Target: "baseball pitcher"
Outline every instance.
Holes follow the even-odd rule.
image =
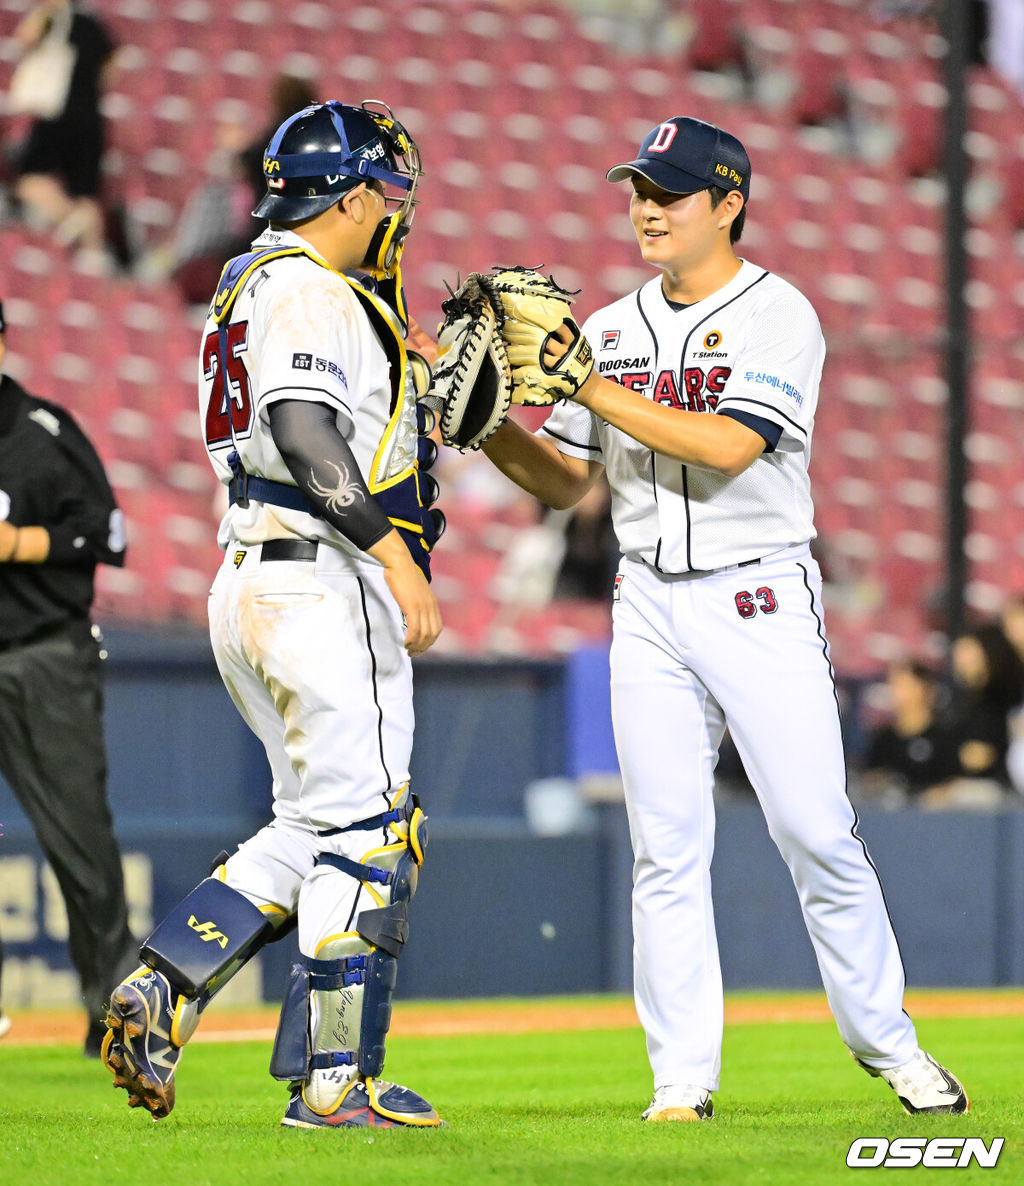
[[[629,183],[629,214],[641,254],[659,275],[578,326],[568,313],[571,295],[536,273],[514,268],[471,279],[447,304],[434,392],[446,443],[482,450],[509,477],[552,507],[574,506],[604,470],[610,483],[615,531],[623,556],[613,590],[612,713],[634,852],[635,997],[654,1074],[655,1097],[642,1116],[648,1121],[704,1120],[713,1116],[713,1094],[719,1085],[723,1005],[710,876],[714,837],[714,772],[725,728],[729,728],[780,852],[790,869],[840,1035],[858,1063],[891,1085],[908,1113],[963,1113],[969,1100],[957,1079],[919,1048],[913,1024],[903,1009],[904,970],[877,874],[856,831],[857,817],[848,798],[838,702],[823,620],[820,573],[808,547],[814,531],[808,466],[825,346],[815,310],[793,285],[737,255],[752,174],[746,150],[733,135],[700,120],[676,116],[652,128],[635,159],[610,169],[608,180]],[[545,402],[558,403],[536,436],[504,417],[508,402]],[[484,350],[478,343],[496,334],[502,343]]]

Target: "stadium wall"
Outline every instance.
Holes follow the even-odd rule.
[[[411,998],[628,991],[631,977],[630,856],[624,808],[614,795],[598,795],[567,817],[538,811],[534,792],[551,792],[563,805],[566,787],[609,786],[610,729],[607,719],[606,659],[593,651],[570,661],[422,661],[417,665],[417,740],[412,779],[431,817],[430,847],[399,979],[403,997]],[[107,714],[111,802],[124,857],[133,928],[141,936],[208,871],[211,860],[255,831],[270,815],[270,785],[262,750],[245,729],[222,689],[205,638],[118,634],[108,639]],[[927,813],[905,810],[863,812],[859,830],[880,873],[911,986],[1024,985],[1024,813]],[[742,795],[719,801],[714,878],[723,974],[727,988],[814,988],[821,983],[788,874],[774,848],[757,805]],[[0,930],[5,946],[3,998],[8,1007],[66,1003],[76,996],[66,952],[66,922],[59,890],[9,789],[0,782]],[[278,997],[294,950],[292,937],[269,948],[236,989],[239,1000]]]

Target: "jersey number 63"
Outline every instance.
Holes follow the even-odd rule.
[[[757,589],[753,595],[748,591],[742,591],[735,594],[735,604],[738,612],[742,618],[752,618],[760,611],[766,614],[774,613],[779,607],[772,589],[766,586]]]
[[[219,334],[215,332],[208,335],[204,342],[202,359],[205,379],[211,384],[205,419],[206,445],[211,448],[231,442],[236,438],[249,436],[252,422],[252,404],[248,372],[240,355],[246,350],[248,322],[230,324],[226,330],[228,348],[227,373],[229,382],[225,385],[219,350]]]

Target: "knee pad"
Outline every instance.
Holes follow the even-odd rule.
[[[202,1006],[258,951],[274,932],[274,924],[247,898],[214,876],[200,882],[156,928],[140,948],[140,956],[146,964],[165,975],[174,988],[189,1000],[196,1000]]]
[[[308,1078],[313,1071],[350,1068],[338,1076],[341,1083],[353,1072],[369,1077],[379,1076],[384,1064],[385,1040],[391,1021],[393,994],[397,978],[397,961],[408,934],[408,905],[415,893],[427,841],[426,818],[417,805],[394,830],[399,841],[367,852],[359,862],[333,854],[323,854],[318,863],[325,863],[359,880],[380,905],[358,913],[355,930],[331,937],[317,949],[316,957],[300,956],[300,962],[293,966],[285,997],[271,1061],[271,1076],[288,1082]]]

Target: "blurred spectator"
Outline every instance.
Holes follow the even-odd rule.
[[[949,713],[943,722],[957,748],[958,776],[944,787],[929,792],[923,801],[925,806],[993,806],[999,804],[1010,785],[1007,768],[1010,716],[1021,704],[1024,671],[1020,659],[998,623],[987,623],[962,633],[953,640],[951,652],[953,687]]]
[[[248,107],[244,104],[228,100],[218,106],[214,148],[206,160],[206,176],[191,193],[183,206],[172,236],[142,257],[136,265],[136,275],[143,280],[173,280],[186,303],[206,306],[211,298],[226,260],[247,250],[258,231],[258,224],[251,216],[252,198],[242,159],[249,132]]]
[[[1000,625],[1004,635],[1009,642],[1024,668],[1024,593],[1008,599],[1003,606],[1000,615]]]
[[[278,74],[273,81],[270,94],[271,111],[262,132],[241,151],[240,161],[243,178],[248,182],[251,194],[250,210],[254,208],[266,193],[266,182],[263,172],[263,160],[265,151],[275,131],[286,118],[306,107],[320,102],[313,83],[307,79],[286,74]]]
[[[66,97],[59,113],[51,118],[35,118],[16,162],[15,194],[26,220],[45,227],[52,227],[58,242],[100,254],[105,250],[104,214],[100,199],[101,183],[100,166],[105,144],[103,119],[99,109],[104,72],[114,55],[115,43],[103,23],[73,0],[51,0],[30,10],[13,34],[26,55],[49,35],[64,37],[75,52]]]
[[[874,0],[870,10],[872,17],[879,20],[896,19],[918,19],[935,16],[937,0]]]
[[[553,595],[557,599],[584,599],[610,602],[620,554],[612,524],[610,492],[606,480],[595,484],[573,509],[563,525],[564,548],[555,581]]]
[[[271,86],[271,120],[255,140],[250,139],[249,106],[228,100],[218,105],[214,147],[206,161],[206,176],[186,200],[172,237],[148,253],[138,264],[135,272],[143,280],[172,279],[187,304],[206,306],[215,290],[224,262],[247,250],[261,228],[250,212],[267,192],[263,169],[263,155],[272,135],[285,118],[304,107],[318,102],[308,81],[287,75],[278,75]]]
[[[1010,738],[1006,762],[1008,776],[1012,787],[1019,794],[1024,795],[1024,693],[1020,704],[1011,712],[1009,726]],[[1003,632],[1014,649],[1024,669],[1024,594],[1010,598],[1004,605],[1000,617]]]
[[[886,682],[892,713],[891,720],[875,729],[869,739],[863,762],[863,788],[866,794],[894,805],[947,782],[960,773],[956,744],[939,718],[940,681],[936,672],[918,661],[910,660],[891,664]]]

